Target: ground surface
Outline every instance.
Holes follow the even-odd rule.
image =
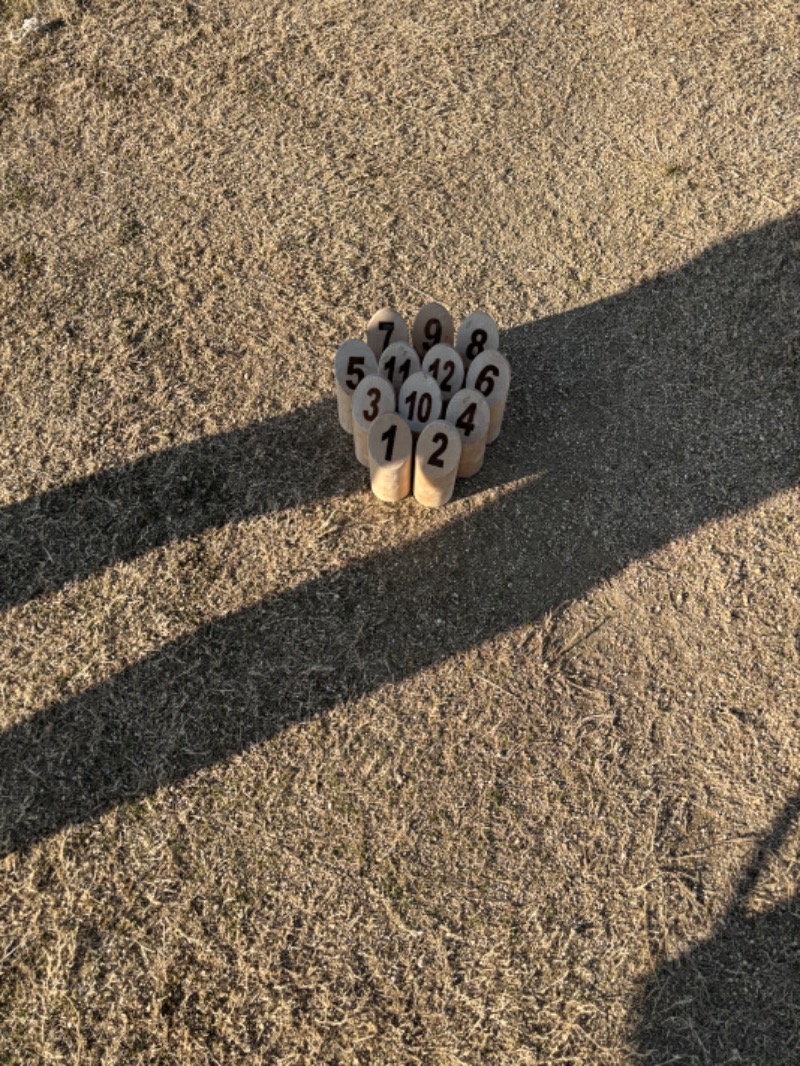
[[[800,647],[800,222],[800,28],[796,3],[403,2],[77,2],[0,0],[0,1010],[2,1063],[796,1063],[800,1057]],[[378,504],[335,421],[332,351],[386,302],[408,315],[434,297],[459,316],[481,307],[497,316],[514,373],[507,425],[481,473],[441,512]]]

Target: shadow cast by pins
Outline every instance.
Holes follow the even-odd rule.
[[[740,881],[730,907],[715,933],[676,959],[657,968],[644,985],[634,1021],[637,1048],[650,1066],[680,1063],[689,1066],[714,1066],[731,1063],[794,1066],[800,1059],[800,898],[797,894],[765,913],[748,913],[747,905],[767,858],[778,851],[800,814],[800,792],[796,792],[787,802]]]
[[[515,374],[505,428],[473,488],[508,485],[495,500],[402,550],[389,549],[197,630],[81,695],[41,712],[0,733],[0,853],[26,848],[44,836],[175,781],[270,737],[277,731],[391,680],[398,681],[581,595],[634,560],[720,516],[731,515],[800,482],[798,446],[799,222],[792,217],[713,247],[680,269],[613,298],[508,331],[501,340]],[[0,511],[0,600],[7,608],[164,543],[237,519],[353,491],[364,484],[347,439],[339,435],[332,402],[166,452],[36,497]],[[392,642],[378,639],[392,622]]]

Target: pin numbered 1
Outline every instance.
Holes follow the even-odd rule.
[[[408,496],[411,490],[413,442],[411,432],[405,420],[398,413],[387,413],[381,415],[373,422],[368,435],[368,454],[372,490],[376,497],[386,502],[396,502]]]
[[[396,408],[396,397],[390,382],[376,374],[367,376],[361,381],[353,395],[352,406],[353,435],[356,458],[363,465],[369,467],[368,444],[368,436],[372,423],[382,414],[395,412]]]

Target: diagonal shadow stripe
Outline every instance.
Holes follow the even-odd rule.
[[[97,572],[115,563],[130,560],[158,547],[198,534],[208,529],[315,500],[352,492],[358,480],[351,461],[342,448],[330,448],[335,402],[328,399],[245,428],[202,439],[142,458],[129,466],[108,470],[38,495],[0,510],[0,609],[9,608]]]
[[[773,1066],[795,1066],[800,1053],[800,898],[797,894],[768,910],[749,913],[746,906],[769,859],[780,851],[800,814],[800,790],[788,798],[742,875],[729,908],[714,933],[676,957],[661,964],[642,986],[632,1021],[636,1044],[645,1061],[656,1064],[683,1063],[710,1066],[719,1063],[769,1063]]]
[[[23,849],[44,835],[85,819],[261,742],[287,725],[323,712],[341,700],[406,677],[523,623],[586,591],[636,559],[714,519],[735,513],[800,482],[797,335],[800,331],[798,219],[787,219],[710,249],[681,270],[589,307],[511,330],[504,337],[516,378],[508,423],[475,487],[508,484],[498,499],[400,552],[391,548],[212,624],[164,648],[96,688],[10,728],[0,736],[0,850]],[[209,515],[223,521],[226,498],[237,515],[245,508],[240,497],[222,497],[212,505],[200,505],[192,529]],[[336,430],[332,409],[328,426],[307,430],[317,449]],[[280,460],[286,486],[301,468],[291,453]],[[353,465],[345,445],[327,470]],[[281,426],[268,431],[277,450]],[[147,542],[167,533],[158,524]],[[322,493],[321,482],[302,492]],[[317,411],[296,416],[314,421]]]

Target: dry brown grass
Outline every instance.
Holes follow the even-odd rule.
[[[666,1063],[796,1063],[800,1046],[797,787],[800,768],[800,221],[800,29],[794,3],[467,3],[139,3],[0,0],[0,1010],[0,1062]],[[507,427],[482,473],[439,513],[374,501],[336,424],[331,375],[332,350],[387,301],[409,315],[429,297],[462,314],[482,306],[497,316],[515,373]],[[34,13],[44,29],[21,40],[13,34]]]

